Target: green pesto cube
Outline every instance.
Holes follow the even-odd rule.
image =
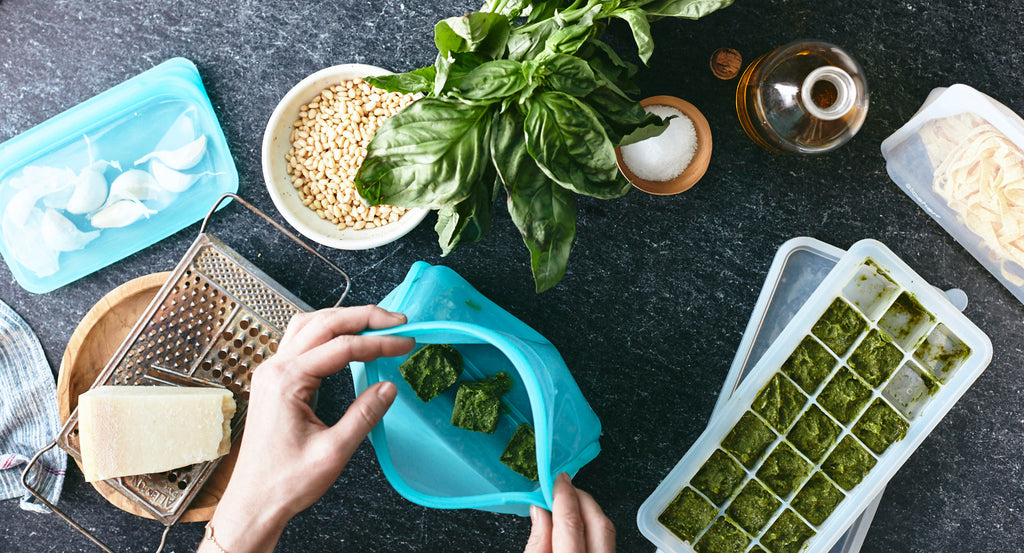
[[[884,453],[889,446],[905,437],[910,424],[897,412],[879,398],[874,401],[850,431],[873,451],[878,454]]]
[[[787,509],[770,527],[760,539],[761,543],[774,553],[796,553],[801,550],[806,541],[815,535],[815,531],[805,523],[791,510]]]
[[[751,479],[731,503],[726,512],[728,516],[738,523],[741,527],[752,535],[756,535],[768,522],[776,510],[781,506],[781,502],[768,490],[756,480]]]
[[[782,366],[782,372],[791,378],[807,393],[813,393],[829,374],[836,361],[828,350],[811,337],[807,336],[800,343]]]
[[[848,360],[849,366],[869,384],[874,387],[878,387],[885,382],[896,369],[903,358],[903,352],[883,334],[876,330],[872,330],[856,349]]]
[[[843,366],[829,382],[818,396],[817,401],[830,414],[845,425],[852,422],[871,398],[872,392],[853,372]]]
[[[859,484],[878,461],[852,436],[845,436],[822,464],[822,470],[834,481],[845,490],[849,491]]]
[[[817,337],[830,349],[838,355],[844,355],[867,326],[867,322],[855,309],[842,299],[836,298],[812,328],[812,333]]]
[[[725,517],[717,519],[695,545],[694,549],[699,553],[743,553],[751,541],[750,537]]]
[[[534,429],[530,424],[521,423],[507,445],[500,458],[501,462],[516,472],[534,481],[538,481],[538,470]]]
[[[770,443],[775,440],[775,435],[769,427],[752,413],[747,411],[740,419],[721,443],[723,448],[737,457],[744,466],[751,469],[760,458]]]
[[[833,421],[817,406],[811,406],[794,425],[787,437],[791,443],[812,461],[817,463],[836,440],[841,431],[839,425]]]
[[[812,476],[796,496],[792,503],[793,508],[806,519],[815,525],[820,526],[835,509],[844,498],[844,494],[820,472]]]
[[[451,421],[451,425],[468,430],[490,434],[496,430],[501,410],[501,399],[503,394],[511,389],[512,382],[508,374],[504,372],[500,372],[495,375],[482,381],[460,383],[456,396]]]
[[[463,360],[461,355],[453,346],[446,344],[429,344],[420,349],[399,366],[399,371],[421,401],[427,402],[436,397],[456,383],[463,370]]]
[[[712,522],[718,513],[718,509],[688,486],[680,492],[658,517],[660,523],[682,540],[692,543],[700,532]]]
[[[691,480],[691,485],[720,506],[732,495],[742,481],[746,473],[742,466],[721,450],[715,450]]]
[[[810,474],[813,467],[786,443],[784,442],[778,445],[768,457],[757,472],[757,476],[770,488],[781,497],[786,497],[800,487]]]
[[[752,409],[759,414],[773,427],[780,433],[784,433],[794,421],[806,402],[807,398],[799,389],[786,378],[777,372],[768,383],[759,393],[753,401]]]

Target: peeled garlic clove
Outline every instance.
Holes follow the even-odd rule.
[[[98,228],[120,228],[131,224],[144,217],[148,218],[148,216],[157,212],[147,208],[140,202],[128,199],[122,199],[109,204],[91,217],[90,221],[93,227]]]
[[[73,190],[66,206],[68,212],[74,214],[84,214],[100,208],[106,200],[108,192],[108,185],[104,173],[107,166],[114,165],[101,161],[88,166],[79,174]]]
[[[45,277],[56,273],[59,268],[58,259],[60,253],[52,249],[46,244],[38,230],[41,226],[42,212],[38,209],[32,209],[26,216],[26,225],[16,225],[11,218],[5,217],[0,225],[2,232],[2,238],[5,242],[8,251],[18,263],[39,277]]]
[[[16,227],[20,227],[25,226],[31,211],[42,195],[38,189],[27,188],[19,191],[12,196],[4,210],[4,221]]]
[[[152,159],[156,159],[162,162],[168,167],[175,170],[182,171],[190,169],[196,165],[202,158],[205,154],[207,141],[205,135],[201,135],[197,139],[175,150],[165,150],[155,151],[144,156],[135,162],[135,166],[144,163]]]
[[[191,187],[202,175],[196,174],[187,174],[173,169],[158,160],[154,159],[150,165],[150,169],[159,186],[165,190],[170,192],[179,193],[184,191]]]
[[[119,200],[131,200],[142,201],[155,199],[161,195],[161,189],[153,176],[148,172],[136,169],[131,169],[121,174],[111,183],[109,195],[106,201],[107,206]]]
[[[80,249],[99,236],[100,230],[83,232],[77,228],[75,224],[54,209],[48,209],[43,216],[40,225],[40,232],[46,244],[52,249],[59,252],[64,251],[72,251]]]

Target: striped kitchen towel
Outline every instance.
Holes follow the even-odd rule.
[[[37,338],[27,323],[6,304],[0,301],[0,500],[20,497],[22,509],[46,513],[50,511],[25,490],[21,483],[21,475],[26,464],[35,453],[55,440],[60,428],[55,385],[52,372]],[[66,453],[55,446],[40,457],[29,480],[32,487],[53,504],[57,503],[62,488],[67,462]]]

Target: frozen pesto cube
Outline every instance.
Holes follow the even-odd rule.
[[[791,510],[787,509],[769,528],[760,539],[761,544],[768,548],[772,553],[796,553],[801,550],[805,542],[815,534],[814,530],[801,520],[799,516]]]
[[[700,532],[712,522],[718,513],[718,509],[707,500],[702,497],[692,489],[687,487],[680,492],[658,517],[659,522],[683,541],[692,543]]]
[[[456,383],[463,370],[463,360],[461,355],[453,346],[446,344],[428,344],[415,353],[399,366],[399,371],[421,401],[427,402],[439,395]]]
[[[716,449],[691,480],[691,485],[721,507],[738,487],[746,473],[742,466],[721,450]]]
[[[867,321],[851,306],[840,298],[836,298],[812,328],[812,333],[817,337],[830,349],[838,355],[844,355],[867,326]]]
[[[853,437],[848,435],[841,441],[822,464],[822,469],[824,473],[846,491],[852,490],[856,485],[860,483],[877,462],[875,458]]]
[[[695,545],[694,549],[699,553],[743,553],[752,540],[738,527],[726,518],[722,517],[716,520]]]
[[[826,348],[808,335],[800,343],[782,366],[782,371],[800,386],[806,393],[813,393],[825,379],[830,372],[836,361]]]
[[[843,493],[820,472],[812,476],[792,501],[792,506],[796,511],[813,524],[819,526],[823,523],[845,497]]]
[[[865,412],[850,431],[873,451],[878,454],[883,454],[890,445],[904,438],[909,427],[909,423],[896,411],[878,397]]]
[[[798,388],[780,373],[776,373],[755,398],[752,405],[752,409],[759,414],[773,427],[780,433],[784,433],[794,421],[806,402],[807,398]]]
[[[499,373],[482,381],[460,383],[455,399],[451,421],[452,425],[463,429],[485,433],[493,433],[497,427],[501,410],[501,399],[503,394],[510,390],[512,382],[508,374],[504,372]]]
[[[538,481],[538,469],[536,455],[535,435],[533,427],[527,423],[521,423],[507,445],[500,458],[501,462],[516,472],[534,481]]]
[[[903,353],[888,337],[876,330],[872,330],[855,350],[848,360],[848,365],[869,384],[874,387],[878,387],[887,380],[903,360]]]
[[[740,419],[727,435],[721,444],[723,448],[734,455],[746,468],[752,468],[760,458],[770,443],[775,440],[775,435],[772,430],[753,413],[748,411]]]
[[[765,526],[777,509],[781,506],[781,502],[767,489],[756,480],[750,479],[742,490],[733,500],[726,511],[727,515],[735,521],[745,530],[754,536]]]
[[[757,476],[770,488],[781,497],[786,497],[800,487],[810,474],[813,467],[808,461],[804,459],[790,446],[783,441],[770,454],[757,472]]]
[[[843,424],[847,424],[853,421],[871,398],[872,392],[854,373],[845,367],[841,367],[818,396],[817,401],[825,410]]]
[[[788,440],[800,451],[806,455],[811,461],[817,463],[836,440],[841,431],[839,425],[833,421],[817,406],[811,406],[794,425],[787,436]]]

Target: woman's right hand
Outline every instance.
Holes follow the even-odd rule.
[[[553,512],[531,505],[532,530],[524,553],[613,553],[615,549],[615,528],[591,495],[574,487],[568,475],[562,472],[556,479],[553,492]]]

